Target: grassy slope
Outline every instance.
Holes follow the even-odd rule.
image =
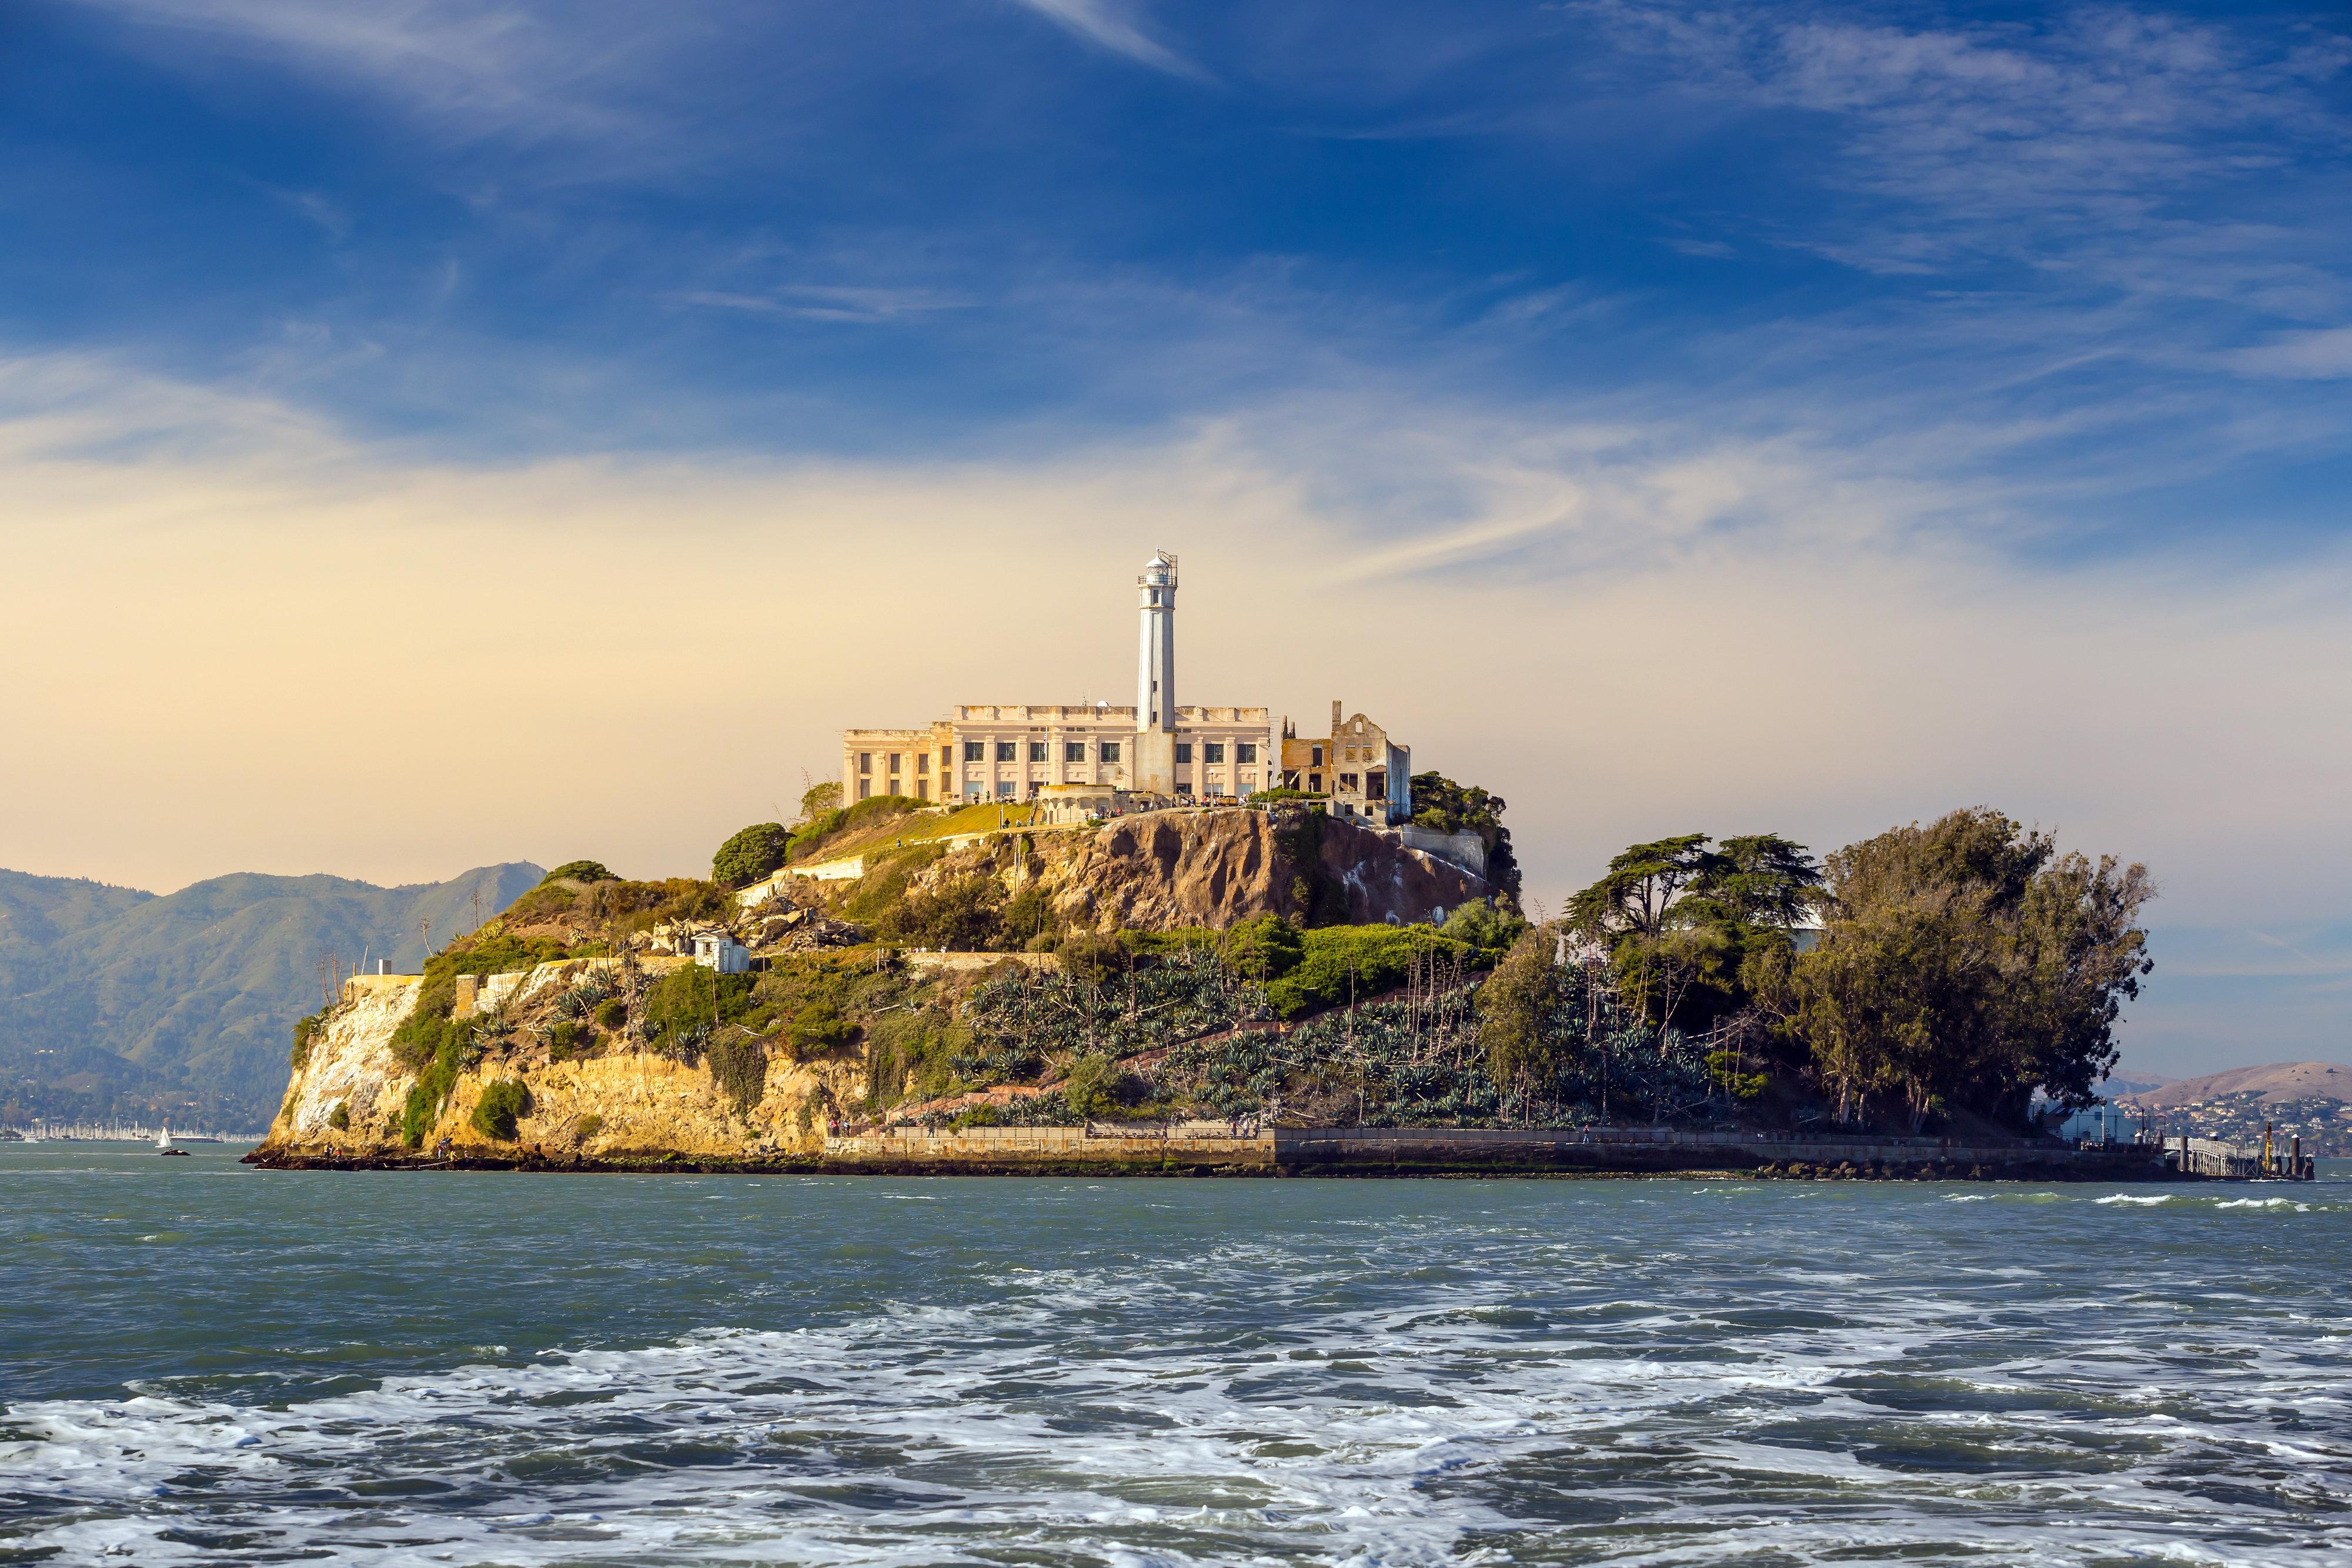
[[[826,841],[801,865],[845,858],[905,841],[920,843],[954,835],[994,830],[999,826],[999,807],[992,802],[948,810],[934,808],[848,831]],[[1034,808],[1022,803],[1003,808],[1003,823],[1009,828],[1030,826],[1035,814]]]

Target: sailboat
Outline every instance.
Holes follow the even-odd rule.
[[[159,1133],[156,1142],[156,1151],[159,1155],[167,1156],[191,1157],[188,1150],[176,1146],[173,1140],[169,1128],[166,1124]]]

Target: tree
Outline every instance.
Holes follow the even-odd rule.
[[[806,824],[832,810],[841,809],[844,803],[843,786],[836,779],[809,785],[801,798],[798,815],[793,825]]]
[[[1603,878],[1571,897],[1566,913],[1570,927],[1588,943],[1605,950],[1612,976],[1625,1008],[1664,1030],[1671,1026],[1692,1033],[1718,1031],[1744,1014],[1751,1000],[1747,970],[1761,952],[1791,946],[1790,931],[1820,897],[1819,873],[1803,847],[1778,834],[1737,835],[1710,849],[1708,835],[1691,832],[1631,847],[1612,859]]]
[[[587,883],[619,881],[618,877],[600,862],[585,859],[567,862],[548,873],[541,885],[566,880]]]
[[[2084,1104],[2116,1058],[2113,1030],[2152,966],[2137,915],[2157,892],[2144,866],[2056,852],[2053,835],[2024,827],[1985,807],[1884,832],[1828,857],[1826,925],[1818,948],[1754,966],[1759,998],[1805,1046],[1844,1116],[1861,1115],[1876,1094],[1898,1098],[1916,1129],[1937,1113],[1960,1109],[2020,1126],[2039,1090],[2066,1107]]]
[[[724,889],[738,889],[765,879],[784,863],[790,840],[789,831],[781,823],[768,822],[748,826],[730,837],[713,855],[711,881]]]
[[[1556,1025],[1563,998],[1560,970],[1556,961],[1560,933],[1549,925],[1529,928],[1520,936],[1478,991],[1476,1001],[1480,1040],[1487,1053],[1489,1073],[1498,1089],[1518,1092],[1524,1105],[1535,1085],[1550,1082],[1559,1067],[1559,1034]]]
[[[1570,897],[1566,915],[1571,928],[1587,939],[1612,945],[1624,936],[1654,938],[1664,931],[1668,912],[1682,892],[1710,867],[1706,833],[1690,833],[1632,846],[1612,859],[1604,877]]]

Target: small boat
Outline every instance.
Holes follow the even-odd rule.
[[[159,1155],[167,1156],[192,1157],[187,1150],[175,1145],[167,1125],[159,1133],[156,1142],[156,1151]]]

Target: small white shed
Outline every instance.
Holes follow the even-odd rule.
[[[713,968],[721,975],[743,974],[751,971],[751,950],[723,932],[695,935],[693,938],[693,962],[698,966]]]

